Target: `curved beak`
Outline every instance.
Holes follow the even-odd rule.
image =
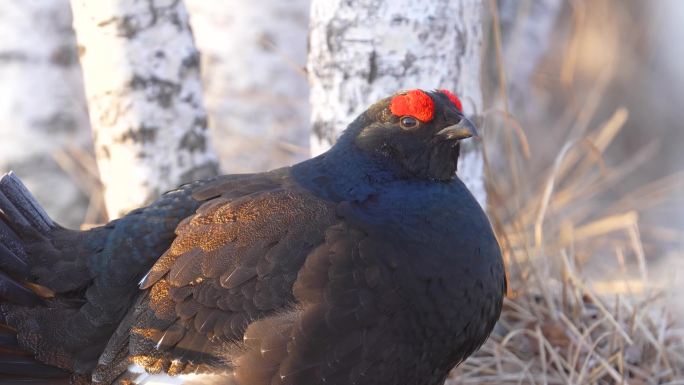
[[[449,140],[459,140],[468,138],[472,137],[475,138],[479,138],[477,130],[475,126],[471,121],[464,117],[462,117],[458,124],[448,126],[438,132],[436,135],[441,136]]]

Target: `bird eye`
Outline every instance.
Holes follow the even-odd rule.
[[[405,129],[409,129],[417,127],[419,123],[417,119],[410,116],[405,116],[400,119],[400,126]]]

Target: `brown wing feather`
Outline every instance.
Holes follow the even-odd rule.
[[[222,364],[218,352],[239,340],[250,323],[267,315],[288,307],[295,301],[291,288],[309,251],[322,242],[324,229],[335,221],[335,206],[293,186],[283,170],[254,176],[236,176],[221,178],[193,193],[197,199],[208,199],[191,218],[185,220],[177,227],[177,236],[172,245],[157,262],[143,281],[142,287],[151,291],[133,311],[129,325],[121,325],[119,329],[130,328],[129,353],[133,361],[149,369],[176,372],[200,371]]]

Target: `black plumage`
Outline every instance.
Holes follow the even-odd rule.
[[[71,382],[109,384],[124,381],[129,363],[137,363],[154,373],[226,372],[240,385],[391,384],[437,385],[443,382],[450,369],[471,354],[487,338],[501,310],[505,279],[499,248],[485,214],[455,174],[460,140],[471,136],[474,131],[448,93],[415,90],[379,101],[356,119],[329,152],[300,164],[264,173],[223,176],[186,185],[161,197],[157,202],[99,228],[83,232],[65,230],[51,221],[12,173],[0,181],[0,291],[4,321],[18,333],[9,344],[39,368],[59,367],[46,373],[60,380],[71,376]],[[31,374],[4,372],[7,377]]]

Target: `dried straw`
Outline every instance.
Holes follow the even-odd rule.
[[[490,215],[506,257],[510,290],[501,318],[491,337],[477,353],[454,370],[447,384],[684,384],[684,330],[669,310],[664,288],[649,280],[646,254],[639,227],[639,211],[666,201],[683,182],[681,176],[669,177],[625,194],[623,198],[608,202],[596,198],[604,191],[630,175],[637,165],[627,161],[614,168],[607,167],[603,159],[604,152],[619,133],[628,116],[627,109],[621,107],[599,127],[585,133],[586,139],[566,141],[549,167],[547,177],[539,182],[537,187],[514,193],[525,203],[520,209],[502,197],[513,195],[502,190],[501,175],[496,176],[497,184],[490,183],[491,199]],[[681,240],[683,235],[672,229],[655,228],[650,231],[669,239]],[[595,273],[607,262],[613,267],[611,275]],[[530,177],[507,186],[529,185],[536,182]],[[506,154],[506,158],[527,159],[523,154]],[[530,162],[538,161],[533,154]],[[638,157],[642,163],[647,157]]]

